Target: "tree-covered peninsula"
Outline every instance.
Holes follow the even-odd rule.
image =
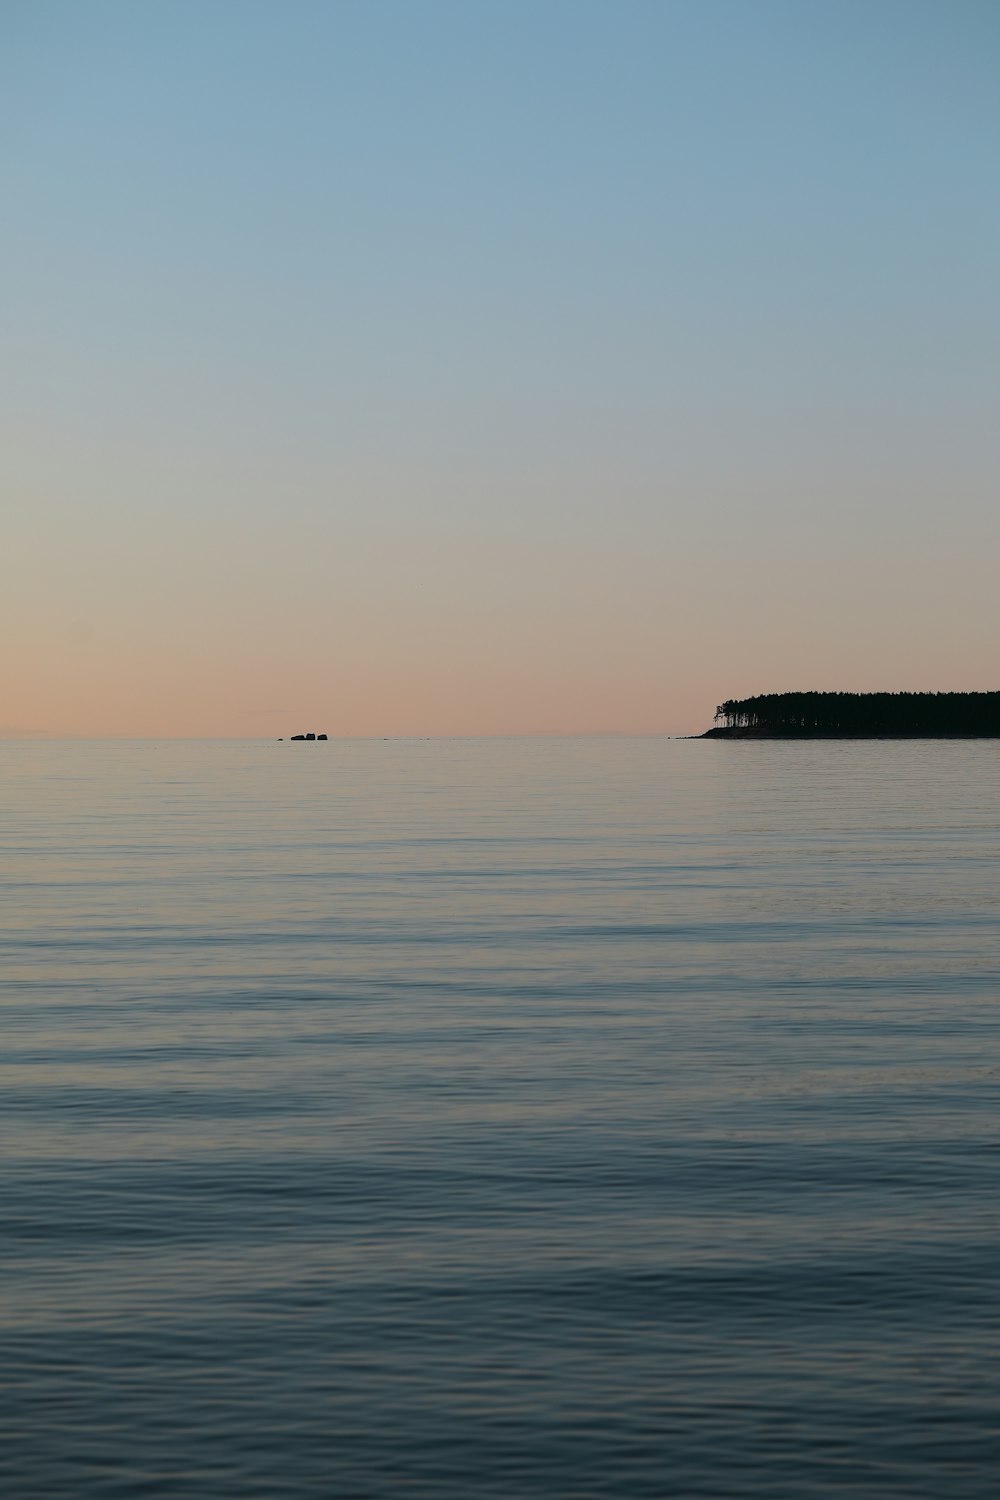
[[[701,737],[720,738],[835,738],[1000,737],[1000,691],[992,692],[944,692],[890,693],[794,692],[762,695],[724,701],[715,712],[716,726]]]

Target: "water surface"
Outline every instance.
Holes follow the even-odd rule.
[[[986,1500],[1000,1482],[1000,928],[1000,750],[994,742],[720,742],[554,739],[0,744],[4,794],[0,1227],[0,1488],[14,1500],[149,1496],[449,1500],[698,1496],[801,1500],[846,1496]]]

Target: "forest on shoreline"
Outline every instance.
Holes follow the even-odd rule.
[[[714,738],[929,737],[1000,737],[1000,691],[983,692],[884,692],[862,693],[830,692],[788,692],[727,700],[716,707],[715,727],[702,736]]]

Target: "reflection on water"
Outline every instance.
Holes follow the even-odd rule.
[[[0,746],[6,798],[3,963],[0,1483],[12,1497],[414,1497],[418,1500],[539,1497],[992,1497],[1000,1480],[1000,1209],[997,747],[989,742],[753,744],[600,739],[290,743],[10,743]]]

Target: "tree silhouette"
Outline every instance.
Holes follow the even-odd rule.
[[[886,693],[792,692],[726,700],[716,708],[716,727],[708,735],[781,737],[1000,737],[1000,692]]]

